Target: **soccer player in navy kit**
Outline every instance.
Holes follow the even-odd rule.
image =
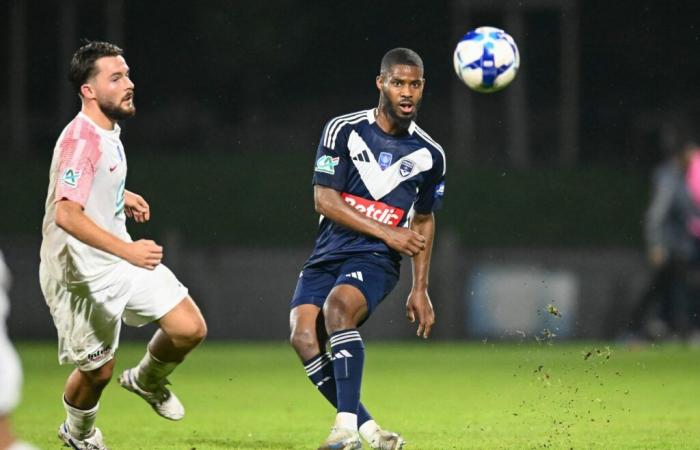
[[[418,321],[417,335],[427,339],[434,321],[434,312],[427,290],[430,259],[435,226],[433,212],[438,206],[444,193],[445,151],[414,123],[422,97],[424,84],[422,59],[413,51],[402,47],[390,51],[383,57],[376,85],[380,94],[378,107],[337,117],[326,123],[317,152],[313,181],[315,209],[322,216],[315,248],[303,267],[291,303],[290,323],[292,344],[304,365],[308,376],[320,391],[337,409],[336,421],[329,436],[319,449],[360,449],[363,437],[375,449],[401,449],[404,443],[402,436],[380,428],[359,400],[364,358],[364,347],[358,328],[395,286],[398,280],[401,254],[413,257],[413,286],[406,303],[407,317],[411,322]],[[326,354],[326,344],[329,339],[331,351]]]

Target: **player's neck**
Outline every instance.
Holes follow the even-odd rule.
[[[81,111],[91,119],[95,124],[104,129],[110,131],[114,130],[115,122],[105,115],[99,108],[96,103],[93,102],[89,103],[83,103]]]
[[[379,128],[386,133],[390,135],[398,135],[403,134],[407,132],[408,128],[403,126],[386,113],[380,105],[374,111],[375,116],[375,120]]]

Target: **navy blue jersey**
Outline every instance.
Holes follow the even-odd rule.
[[[385,133],[375,122],[375,110],[371,109],[337,117],[329,121],[325,126],[317,152],[313,183],[331,188],[339,192],[348,204],[369,217],[390,226],[406,226],[412,211],[426,215],[438,208],[444,192],[445,156],[443,149],[413,122],[404,134],[396,136]],[[398,262],[401,256],[382,241],[356,232],[322,217],[314,250],[306,263],[305,267],[321,262],[337,260],[360,253],[374,253],[383,254]]]

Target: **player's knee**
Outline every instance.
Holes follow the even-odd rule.
[[[205,340],[208,334],[208,328],[206,324],[207,323],[203,321],[197,329],[194,337],[197,343],[198,344]]]
[[[206,323],[203,318],[199,318],[193,322],[183,334],[180,339],[185,342],[185,345],[192,348],[196,346],[202,342],[206,338],[208,331]]]
[[[110,362],[104,365],[99,368],[89,371],[83,372],[83,375],[87,381],[93,388],[102,390],[110,381],[112,377],[114,364],[111,360]]]
[[[200,343],[207,337],[208,331],[208,327],[203,317],[198,321],[194,334],[194,338]]]
[[[310,350],[318,347],[315,331],[307,328],[295,328],[290,335],[290,343],[297,352],[302,352]]]
[[[352,316],[345,302],[336,297],[329,297],[324,305],[323,312],[327,329],[330,333],[340,330],[350,328],[356,326],[350,322]]]

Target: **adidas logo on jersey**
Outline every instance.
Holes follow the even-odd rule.
[[[357,279],[360,281],[364,281],[363,278],[362,272],[360,271],[356,271],[358,272],[352,272],[345,275],[346,277],[350,277],[356,279]]]
[[[372,161],[367,151],[368,150],[363,150],[362,152],[352,157],[352,160],[357,161],[366,162],[370,162]]]

